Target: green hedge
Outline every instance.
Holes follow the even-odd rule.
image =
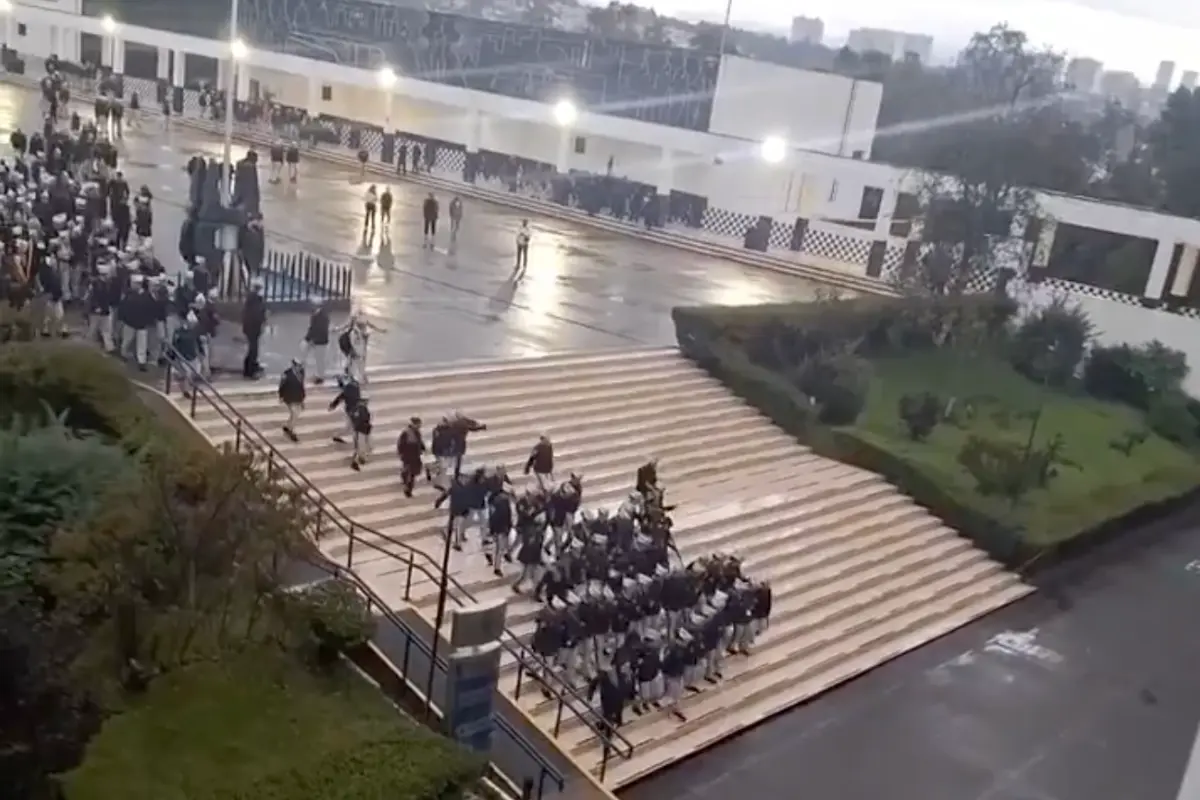
[[[47,407],[57,414],[65,413],[67,426],[127,441],[134,446],[152,439],[163,427],[141,401],[122,364],[93,347],[68,341],[45,340],[23,343],[7,344],[0,348],[0,424],[8,424],[15,416],[36,417]]]

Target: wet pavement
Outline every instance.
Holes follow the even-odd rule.
[[[421,241],[421,205],[428,188],[401,181],[391,186],[395,199],[389,249],[381,250],[378,236],[365,245],[360,238],[364,186],[350,170],[307,160],[297,185],[268,185],[265,165],[259,170],[270,245],[285,250],[304,250],[354,264],[356,300],[372,321],[387,332],[372,339],[372,363],[384,363],[534,356],[552,352],[674,343],[670,308],[690,304],[749,304],[811,297],[818,284],[714,258],[700,256],[547,217],[533,217],[528,275],[517,285],[510,283],[516,231],[524,214],[500,206],[464,198],[464,225],[453,253],[443,230],[434,251],[424,250]],[[175,248],[187,190],[184,164],[195,152],[220,157],[222,146],[217,139],[179,126],[168,133],[157,120],[126,133],[122,163],[132,186],[149,185],[155,196],[155,231],[159,258],[179,263]],[[28,130],[41,123],[37,97],[28,90],[0,85],[0,134],[5,138],[18,121]],[[278,319],[273,335],[264,344],[270,367],[295,353],[303,333],[303,315]],[[234,144],[234,158],[240,158],[247,148]],[[442,194],[443,223],[450,197]]]
[[[1195,512],[1152,529],[1127,533],[1140,546],[1136,552],[1104,553],[1077,567],[1084,577],[1071,580],[1061,591],[1041,592],[878,669],[791,712],[621,792],[623,800],[726,800],[738,796],[766,800],[1076,800],[1175,800],[1200,716],[1200,638],[1195,621],[1200,598],[1200,516]]]

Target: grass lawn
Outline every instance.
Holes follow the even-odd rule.
[[[325,676],[314,675],[292,657],[276,651],[255,651],[228,662],[196,665],[161,678],[129,710],[109,720],[89,746],[83,764],[64,778],[67,800],[307,800],[431,800],[461,796],[455,789],[472,787],[483,766],[450,741],[420,727],[400,715],[377,690],[348,669]]]
[[[1200,462],[1195,454],[1152,434],[1128,456],[1108,445],[1128,431],[1147,429],[1140,415],[1132,409],[1083,396],[1048,390],[1016,373],[1003,360],[985,357],[967,360],[932,351],[899,358],[875,360],[867,407],[852,429],[862,438],[902,457],[968,506],[1024,529],[1027,541],[1041,546],[1060,542],[1143,505],[1182,494],[1200,484]],[[960,448],[970,435],[1026,443],[1031,421],[1014,417],[1021,412],[1030,412],[1043,406],[1037,437],[1039,445],[1059,433],[1065,441],[1065,456],[1080,468],[1061,466],[1047,489],[1031,492],[1014,508],[1007,500],[983,497],[976,492],[973,478],[956,462]],[[976,412],[962,428],[943,422],[925,442],[912,442],[897,409],[902,395],[930,390],[943,398],[975,399]]]

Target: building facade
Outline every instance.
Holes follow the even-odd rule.
[[[923,63],[928,63],[932,57],[933,37],[928,35],[873,28],[860,28],[851,31],[848,37],[846,46],[851,50],[861,53],[872,52],[880,52],[895,61],[901,61],[909,57],[914,57]]]
[[[1075,58],[1070,61],[1067,67],[1065,78],[1068,84],[1081,92],[1093,93],[1098,89],[1103,68],[1102,62],[1091,58]]]
[[[789,40],[794,43],[821,44],[824,37],[824,22],[818,18],[800,16],[792,19]]]

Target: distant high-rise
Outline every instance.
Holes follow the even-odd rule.
[[[1066,82],[1078,91],[1090,93],[1096,91],[1103,68],[1102,62],[1091,58],[1076,58],[1071,60],[1067,67],[1066,74]]]
[[[791,26],[790,42],[800,42],[812,44],[819,44],[823,41],[824,29],[824,22],[818,18],[810,18],[801,16],[793,18]]]
[[[1135,111],[1140,107],[1141,93],[1141,85],[1135,73],[1124,71],[1108,71],[1103,73],[1100,79],[1100,90],[1102,94],[1129,110]]]
[[[1182,73],[1180,87],[1190,91],[1196,89],[1198,75],[1197,71],[1191,70],[1187,70]]]
[[[1175,62],[1164,60],[1160,64],[1157,70],[1153,88],[1162,91],[1169,89],[1175,70]]]
[[[900,61],[911,55],[923,63],[929,63],[932,53],[933,39],[930,35],[908,33],[884,29],[860,28],[851,31],[848,37],[846,46],[851,50],[861,53],[872,52],[879,52],[896,61]]]

